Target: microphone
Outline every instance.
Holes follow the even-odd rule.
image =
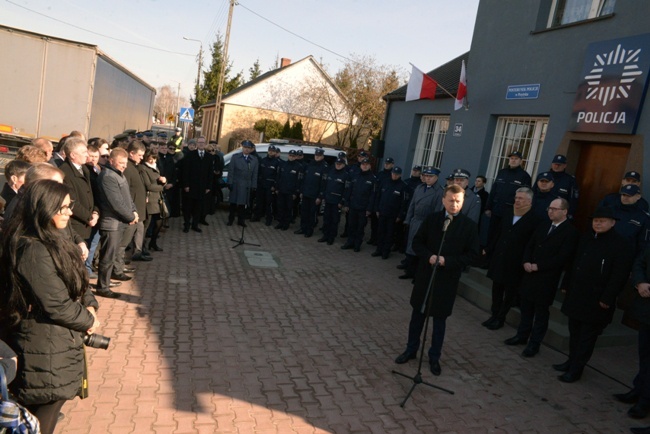
[[[446,216],[446,217],[443,224],[443,228],[442,231],[445,232],[446,232],[449,226],[453,219],[453,216],[450,214]]]

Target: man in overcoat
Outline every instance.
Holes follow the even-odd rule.
[[[241,226],[245,226],[245,210],[249,203],[251,190],[257,188],[259,162],[257,158],[251,155],[254,149],[254,145],[250,140],[245,140],[241,142],[242,152],[233,156],[230,162],[230,167],[228,175],[228,183],[231,190],[229,198],[230,205],[227,225],[230,226],[234,223],[235,213],[237,216],[237,224]]]
[[[549,204],[547,213],[548,219],[537,226],[525,248],[522,259],[524,272],[520,287],[521,303],[520,307],[521,315],[520,323],[516,335],[504,341],[508,345],[521,345],[529,343],[522,353],[523,357],[532,357],[537,354],[548,328],[549,316],[549,308],[554,300],[562,273],[568,266],[573,257],[579,236],[577,229],[568,220],[569,204],[567,200],[562,198],[557,198]]]
[[[433,320],[432,344],[428,351],[430,370],[435,375],[440,375],[441,369],[439,361],[445,334],[446,320],[452,312],[462,271],[479,256],[478,226],[470,219],[461,213],[465,192],[460,186],[454,185],[446,187],[442,200],[444,210],[432,214],[425,219],[413,240],[412,247],[420,259],[416,277],[410,300],[412,311],[406,350],[396,358],[395,363],[402,364],[416,357],[426,317],[427,302],[431,308],[429,314]],[[432,273],[436,262],[438,267],[429,293],[428,291]]]
[[[197,139],[197,149],[186,154],[182,167],[183,173],[181,177],[181,186],[184,195],[183,198],[188,203],[184,207],[184,232],[188,232],[190,227],[196,232],[202,232],[198,224],[209,225],[205,219],[207,214],[205,207],[206,201],[206,197],[210,192],[212,188],[214,174],[213,170],[214,158],[210,153],[206,152],[206,138],[202,136]]]
[[[566,289],[566,296],[561,310],[569,319],[570,345],[568,361],[553,366],[553,368],[564,373],[558,377],[561,382],[571,383],[579,380],[586,365],[591,357],[598,337],[612,320],[616,305],[616,300],[628,279],[634,255],[634,249],[628,240],[614,230],[615,218],[612,208],[600,208],[596,210],[592,216],[592,229],[583,236],[578,246],[573,264],[569,271],[565,276],[562,287]]]

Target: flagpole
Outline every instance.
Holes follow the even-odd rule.
[[[436,86],[443,90],[446,94],[450,96],[451,98],[456,99],[456,96],[453,95],[446,89],[441,85],[440,85],[439,81],[434,78],[429,76],[431,78],[435,80],[436,82]],[[416,66],[411,63],[410,64],[410,65],[425,75],[429,75],[418,69],[417,66]]]

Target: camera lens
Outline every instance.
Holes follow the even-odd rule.
[[[84,335],[83,341],[86,346],[94,348],[106,350],[108,347],[110,342],[110,338],[101,335],[95,334],[90,335]]]

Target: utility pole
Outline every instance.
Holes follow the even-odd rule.
[[[223,55],[218,86],[215,103],[215,113],[213,125],[213,130],[210,135],[210,138],[218,141],[218,130],[220,114],[220,108],[225,77],[226,66],[228,59],[228,48],[234,7],[237,3],[237,0],[230,0],[230,4],[227,27],[226,32],[224,46]]]
[[[203,54],[202,45],[202,41],[195,39],[190,38],[183,36],[184,40],[199,42],[200,48],[198,59],[198,63],[197,78],[195,92],[195,97],[197,100],[200,90],[200,78],[202,66],[202,52]],[[194,134],[196,134],[196,124],[197,120],[195,115],[193,122],[194,130]],[[198,106],[197,109],[198,112]]]

